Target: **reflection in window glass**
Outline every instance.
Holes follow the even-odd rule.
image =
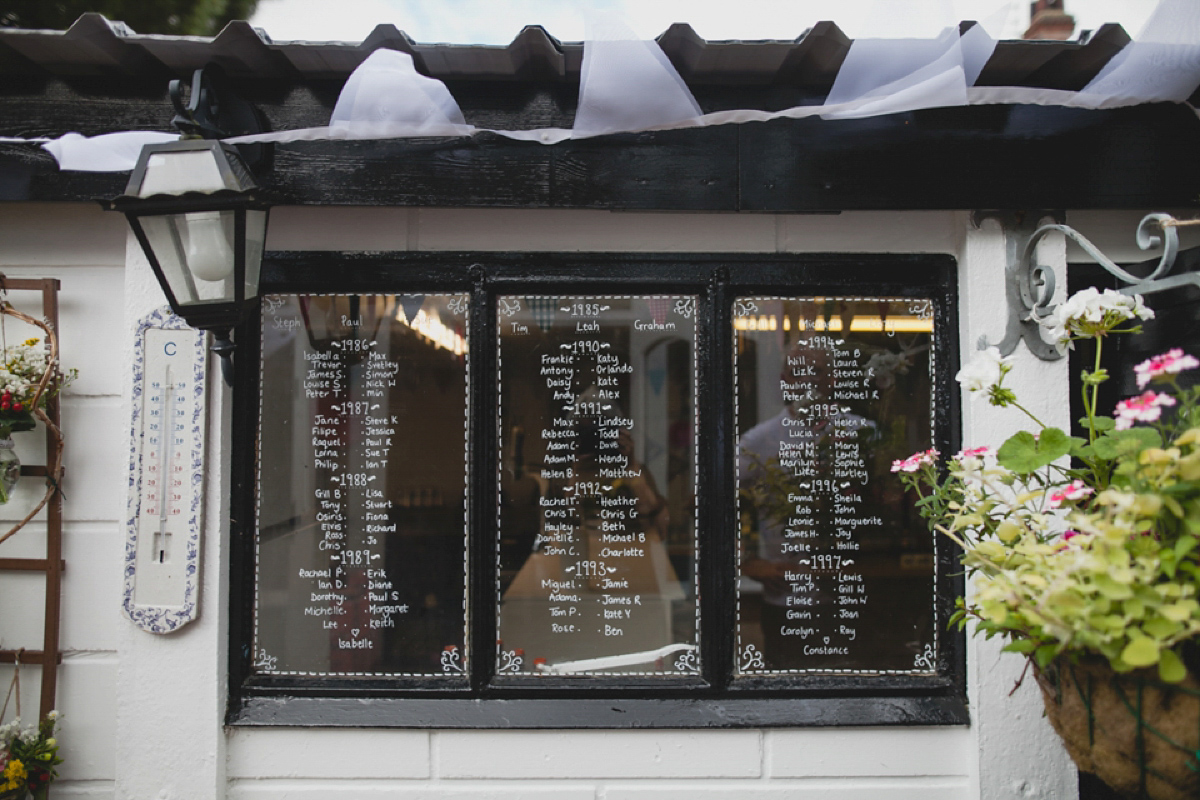
[[[696,297],[506,296],[498,298],[499,352],[499,491],[497,559],[499,616],[497,673],[620,674],[695,674],[699,669],[696,591],[696,337]]]
[[[739,674],[808,672],[857,673],[933,673],[938,645],[934,614],[936,543],[890,470],[891,462],[932,446],[933,305],[927,300],[829,297],[810,299],[743,297],[733,304],[734,363],[736,379],[737,483],[740,525],[736,668]]]
[[[261,674],[462,675],[465,661],[467,326],[466,295],[266,296],[263,305],[254,669]]]

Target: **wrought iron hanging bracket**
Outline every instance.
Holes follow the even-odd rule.
[[[1008,318],[1004,339],[996,344],[1003,356],[1012,354],[1023,339],[1032,353],[1042,360],[1051,361],[1060,359],[1063,355],[1055,345],[1043,339],[1041,321],[1054,310],[1050,305],[1056,286],[1056,277],[1052,269],[1035,264],[1032,255],[1036,250],[1036,241],[1058,225],[1038,226],[1038,222],[1046,216],[1060,221],[1064,216],[1062,212],[1044,211],[1023,212],[1017,211],[976,211],[973,220],[978,227],[985,218],[995,218],[1000,222],[1005,235],[1006,253],[1006,299],[1008,310]],[[985,334],[978,340],[978,349],[982,350],[992,345]]]
[[[987,217],[999,218],[1005,234],[1007,250],[1006,293],[1009,315],[1005,338],[997,345],[1002,355],[1011,355],[1022,339],[1037,358],[1049,361],[1059,360],[1066,354],[1041,337],[1041,322],[1054,312],[1055,306],[1050,305],[1055,290],[1055,276],[1052,270],[1037,263],[1037,244],[1047,235],[1057,232],[1073,240],[1089,257],[1125,284],[1119,291],[1125,294],[1145,295],[1189,285],[1200,287],[1200,271],[1169,275],[1179,253],[1178,221],[1167,213],[1150,213],[1141,220],[1136,230],[1136,243],[1141,250],[1163,249],[1158,263],[1145,278],[1133,275],[1107,257],[1087,238],[1068,225],[1058,222],[1037,226],[1036,222],[1049,213],[993,212],[976,212],[976,225]],[[980,338],[979,349],[989,346],[985,336]],[[1054,218],[1061,219],[1061,214],[1053,214]]]
[[[1037,241],[1051,232],[1060,232],[1077,243],[1081,249],[1107,271],[1128,285],[1120,288],[1120,292],[1126,294],[1149,294],[1187,285],[1200,286],[1200,273],[1191,272],[1172,276],[1168,275],[1174,265],[1179,252],[1178,221],[1167,213],[1150,213],[1141,220],[1136,231],[1136,243],[1141,250],[1149,250],[1161,247],[1163,251],[1158,263],[1148,276],[1142,277],[1133,275],[1115,263],[1096,248],[1086,237],[1067,225],[1057,224],[1042,226],[1033,233],[1023,255],[1023,260],[1032,264]]]
[[[190,81],[172,80],[167,90],[176,113],[171,123],[186,137],[216,139],[262,133],[270,129],[266,118],[258,108],[238,95],[233,89],[222,68],[214,62],[195,70]],[[269,169],[273,152],[270,144],[234,144],[247,166],[254,170]]]

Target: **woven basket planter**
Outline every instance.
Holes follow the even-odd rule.
[[[1192,674],[1181,684],[1164,684],[1151,669],[1122,675],[1114,672],[1106,661],[1090,660],[1073,663],[1061,659],[1037,675],[1048,717],[1080,771],[1094,774],[1115,790],[1131,798],[1151,798],[1155,800],[1194,800],[1200,796],[1200,685]]]

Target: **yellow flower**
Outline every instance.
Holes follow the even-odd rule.
[[[4,770],[3,775],[5,782],[0,785],[0,791],[6,791],[18,788],[23,785],[27,777],[27,771],[20,759],[13,759],[9,760]]]

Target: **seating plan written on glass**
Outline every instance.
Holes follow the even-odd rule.
[[[751,296],[733,301],[736,457],[739,534],[736,673],[742,675],[810,673],[929,674],[936,669],[939,631],[935,621],[936,542],[890,469],[893,461],[933,446],[933,307],[929,300],[858,297],[787,298]]]
[[[454,294],[400,295],[267,295],[263,300],[258,498],[257,572],[254,617],[254,671],[259,674],[421,676],[462,677],[466,668],[468,383],[467,296]]]
[[[527,673],[571,675],[695,675],[699,670],[696,576],[697,413],[696,408],[696,296],[500,296],[497,301],[499,406],[497,421],[500,446],[497,557],[499,626],[496,670],[499,675]]]

